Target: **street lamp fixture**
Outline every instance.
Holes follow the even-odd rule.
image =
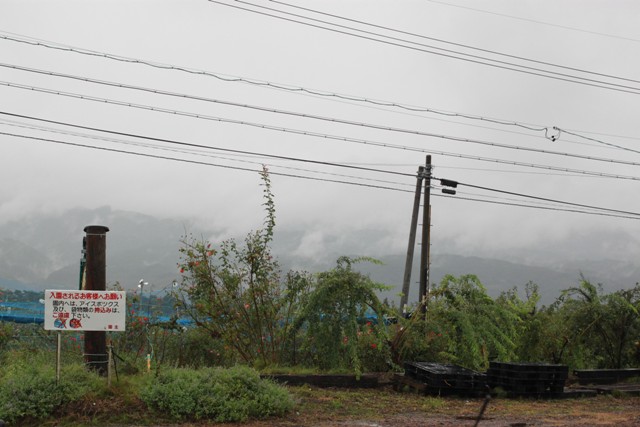
[[[143,300],[143,296],[144,286],[148,285],[148,282],[144,281],[144,279],[140,279],[138,286],[140,289],[140,297],[139,308],[139,312],[142,313]]]

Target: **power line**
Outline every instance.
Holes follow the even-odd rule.
[[[338,15],[326,13],[318,10],[312,9],[290,4],[282,1],[272,0],[268,0],[269,2],[284,5],[289,7],[307,11],[318,14],[351,22],[410,36],[468,49],[481,52],[539,64],[567,70],[625,81],[636,83],[640,83],[640,80],[638,80],[585,70],[583,69],[560,65],[552,63],[500,52],[493,50],[476,47],[460,43],[453,42],[442,39],[427,36],[415,33],[400,30],[359,20],[348,18]],[[304,17],[302,18],[311,19]]]
[[[157,94],[181,98],[234,106],[238,107],[256,109],[273,113],[284,114],[296,114],[296,113],[244,104],[198,96],[155,89],[96,79],[80,76],[66,74],[8,64],[0,63],[0,67],[9,68],[22,71],[75,80],[91,83]],[[478,119],[495,123],[516,125],[531,130],[545,132],[545,138],[549,139],[553,137],[547,136],[548,128],[535,128],[528,126],[515,123],[502,122],[491,119],[479,118]],[[320,120],[326,120],[336,122],[338,119],[326,118],[299,113],[298,116]],[[438,114],[454,117],[460,117],[467,118],[471,117],[458,113],[450,113],[438,112]],[[22,87],[22,85],[12,86],[32,90],[36,88],[28,87]],[[49,93],[53,91],[46,89],[40,89]],[[433,110],[420,110],[423,111],[436,112]],[[363,126],[366,124],[358,124]]]
[[[549,26],[590,34],[606,37],[613,38],[635,42],[640,42],[640,40],[633,38],[620,36],[573,27],[557,24],[526,18],[506,14],[475,8],[453,4],[447,2],[435,0],[426,0],[431,2],[447,6],[470,10],[477,12],[519,20]]]
[[[372,172],[376,172],[411,177],[416,175],[386,170],[362,167],[321,161],[308,159],[304,159],[287,156],[283,156],[264,153],[253,152],[249,151],[209,146],[191,143],[181,142],[167,139],[157,138],[121,132],[113,131],[97,128],[84,126],[62,122],[3,112],[0,112],[0,114],[16,117],[72,127],[124,136],[157,141],[189,147],[196,148],[229,152],[233,153],[246,154],[283,160],[288,160],[345,168]]]
[[[414,112],[420,112],[487,122],[507,126],[514,126],[533,131],[545,132],[545,138],[550,139],[547,134],[550,128],[538,125],[530,125],[508,120],[487,117],[465,113],[455,112],[426,107],[413,106],[391,101],[384,101],[314,89],[234,76],[230,76],[218,73],[127,57],[61,44],[8,32],[3,32],[35,41],[0,35],[0,39],[78,54],[98,57],[122,62],[131,63],[157,68],[211,77],[226,82],[242,83],[267,88],[298,93],[304,93],[309,95],[327,98],[333,98],[361,103],[367,103],[377,106],[396,108]],[[41,70],[30,69],[13,65],[3,64],[2,66],[28,71],[39,72],[63,77],[64,75]]]
[[[553,128],[556,129],[560,131],[561,132],[591,141],[604,145],[612,147],[619,149],[636,153],[640,153],[640,151],[610,143],[597,139],[578,134],[573,132],[569,131],[556,127]]]
[[[0,135],[22,138],[43,142],[47,142],[74,147],[78,147],[138,156],[157,159],[167,160],[200,165],[217,167],[235,170],[253,172],[259,172],[259,170],[210,163],[172,157],[162,156],[103,147],[99,147],[76,143],[45,138],[1,132],[0,131]],[[413,193],[413,191],[390,187],[353,182],[318,178],[300,175],[287,174],[269,171],[271,175],[295,178],[351,185],[376,189]],[[490,201],[480,199],[466,198],[461,197],[460,199],[505,205],[579,213],[595,215],[602,215],[630,219],[639,219],[634,217],[608,214],[597,212],[573,210],[557,208],[550,208],[541,206],[521,204]],[[624,213],[626,212],[586,205],[580,205],[556,200],[555,203],[566,204],[580,206],[589,209],[596,209],[604,211]],[[523,197],[550,201],[553,199],[547,199],[516,193],[506,192],[501,190],[485,187],[475,186],[478,188],[516,195]],[[628,215],[640,216],[640,214],[627,212]],[[459,183],[461,185],[471,186],[472,185]],[[442,195],[435,194],[437,197]]]
[[[117,153],[126,154],[157,159],[209,166],[241,171],[252,172],[259,173],[260,169],[252,169],[235,166],[224,165],[179,158],[156,155],[152,154],[135,152],[104,147],[100,147],[51,139],[32,136],[22,135],[5,132],[0,132],[0,135],[28,139],[43,142],[47,142],[75,147],[79,147]],[[278,176],[311,180],[343,184],[379,189],[389,190],[410,193],[414,191],[390,187],[361,183],[313,177],[275,172],[270,172],[270,174]]]
[[[480,168],[467,167],[455,166],[445,166],[439,165],[438,168],[441,169],[447,169],[466,170],[486,172],[495,172],[504,173],[523,174],[540,175],[551,176],[565,176],[563,177],[572,176],[577,177],[582,175],[569,175],[565,173],[534,172],[530,171],[514,170],[494,169]]]
[[[83,55],[91,56],[128,63],[147,66],[155,68],[182,72],[211,77],[226,82],[242,83],[262,87],[297,93],[304,93],[315,96],[333,98],[363,103],[369,103],[377,106],[392,107],[414,112],[424,112],[454,117],[458,117],[489,122],[502,125],[515,126],[534,131],[546,131],[546,127],[528,125],[511,121],[474,115],[465,113],[453,112],[425,107],[417,107],[390,101],[384,101],[354,96],[283,84],[235,76],[228,76],[221,73],[212,72],[128,57],[81,48],[15,34],[4,32],[37,41],[33,41],[0,35],[0,39]]]
[[[638,220],[635,216],[629,216],[619,215],[601,212],[585,211],[574,209],[540,206],[517,203],[512,203],[496,201],[466,197],[461,197],[453,195],[439,194],[431,194],[436,197],[442,197],[455,200],[459,200],[472,201],[491,204],[502,205],[517,207],[522,207],[553,211],[558,211],[574,213],[612,217],[627,219]]]
[[[128,141],[105,137],[74,132],[64,131],[57,129],[36,126],[0,120],[0,124],[22,128],[85,138],[111,142],[119,144],[177,153],[217,159],[250,164],[261,165],[265,162],[258,162],[214,155],[204,153],[193,150],[179,149],[150,144]],[[357,179],[386,184],[390,184],[413,187],[413,184],[404,183],[381,180],[368,177],[363,177],[333,173],[322,171],[306,169],[280,165],[271,164],[270,166],[282,169],[299,171],[312,173],[329,176],[334,176],[344,178]],[[262,156],[250,154],[244,155],[236,155],[241,157],[262,158]]]
[[[411,113],[429,113],[443,116],[477,120],[495,124],[510,126],[516,126],[528,130],[545,133],[541,138],[549,139],[553,138],[548,135],[549,129],[545,127],[538,127],[509,121],[478,116],[455,112],[451,112],[424,107],[409,107],[395,102],[379,101],[374,101],[364,98],[358,98],[347,95],[330,94],[315,92],[302,88],[284,89],[307,95],[325,97],[327,96],[336,97],[335,101],[349,101],[349,105],[354,105],[362,106],[361,103],[370,103],[374,105],[369,108],[378,107],[386,107],[380,111],[392,112],[400,114],[408,114],[415,117],[426,118],[432,120],[438,120],[459,125],[469,126],[530,136],[529,134],[490,127],[481,126],[472,124],[433,118]],[[145,91],[153,93],[206,101],[206,98],[141,87],[91,78],[26,67],[12,64],[0,63],[0,67],[8,68],[16,70],[92,83],[112,86],[121,88]],[[397,107],[408,111],[396,111],[385,109]],[[267,83],[270,88],[282,89],[282,87]],[[359,102],[355,104],[351,102]]]
[[[552,199],[504,190],[465,183],[457,181],[458,185],[463,185],[468,187],[506,194],[526,198],[550,202],[584,208],[593,209],[609,212],[627,215],[631,215],[640,217],[640,213],[619,210],[599,207],[588,205]],[[433,179],[441,179],[433,177]]]
[[[159,90],[142,88],[133,86],[114,84],[119,87],[140,90],[165,95],[186,98],[259,111],[327,122],[399,133],[477,144],[500,148],[582,158],[590,160],[613,162],[623,162],[609,159],[601,159],[573,154],[517,146],[448,135],[438,134],[410,129],[399,128],[317,115],[296,112],[233,102],[229,101],[173,93]],[[0,85],[20,89],[110,104],[159,112],[169,113],[173,115],[181,115],[189,117],[245,125],[252,125],[247,122],[180,111],[121,101],[45,88],[0,81]],[[271,126],[260,124],[253,124],[257,127],[273,130]],[[294,133],[307,134],[311,132],[293,130]],[[277,128],[282,130],[287,128]],[[101,81],[93,81],[97,83]]]
[[[640,88],[612,83],[546,70],[506,62],[436,47],[426,46],[430,48],[452,53],[437,52],[419,47],[410,46],[392,41],[388,41],[327,27],[298,20],[221,2],[216,0],[207,0],[209,2],[282,20],[346,35],[389,45],[463,61],[526,74],[594,87],[633,94],[640,94]],[[246,4],[260,8],[270,10],[274,9],[238,0],[232,0],[238,3]],[[287,15],[300,16],[295,14],[275,9],[277,12]],[[325,22],[314,18],[302,17],[312,21]],[[395,38],[378,34],[375,36],[393,39]],[[419,45],[423,44],[407,41],[403,42]],[[367,33],[366,31],[350,28],[352,30]],[[345,27],[338,24],[327,23],[334,26]],[[484,61],[491,61],[494,63],[482,62]],[[462,55],[468,58],[462,57],[456,55]],[[483,60],[474,59],[479,58]]]
[[[640,137],[625,135],[598,132],[579,130],[574,130],[575,132],[588,133],[596,135],[613,137],[616,138],[627,139],[629,140],[640,141]]]
[[[482,197],[482,200],[491,199],[499,200],[509,202],[514,202],[521,203],[521,200],[514,197],[508,197],[496,195],[490,195],[477,193],[473,192],[460,191],[457,188],[455,196],[463,195],[470,196],[478,197]],[[531,200],[528,202],[536,206],[544,206],[554,208],[561,208],[562,205],[552,202],[533,200]],[[432,184],[431,188],[441,189],[446,187],[442,185]],[[595,209],[592,211],[600,213],[599,209]]]
[[[474,139],[401,128],[380,125],[296,112],[209,98],[188,95],[140,87],[88,79],[87,81],[130,89],[140,90],[158,94],[185,98],[271,113],[279,114],[352,126],[427,137],[488,146],[498,148],[575,158],[586,160],[632,166],[640,166],[640,163],[548,150],[499,143]],[[271,126],[262,124],[251,124],[245,121],[240,121],[211,116],[144,105],[74,93],[1,81],[0,85],[20,89],[115,105],[185,116],[195,118],[235,124],[254,126],[269,130],[274,130]],[[311,132],[279,128],[277,130],[307,135]]]
[[[612,174],[568,168],[498,159],[447,152],[417,148],[373,141],[319,134],[314,134],[309,132],[288,130],[284,128],[268,127],[264,125],[258,125],[247,122],[234,121],[234,123],[254,126],[265,129],[296,133],[302,135],[319,137],[327,139],[333,139],[346,142],[351,142],[379,147],[397,149],[415,152],[437,154],[446,156],[508,165],[542,169],[591,176],[640,181],[640,177]],[[46,119],[13,113],[0,111],[0,115],[8,116],[38,121],[83,129],[134,137],[152,139],[162,141],[162,139],[158,139],[102,129]],[[203,117],[194,114],[192,117]],[[218,121],[224,121],[221,119],[214,119]]]

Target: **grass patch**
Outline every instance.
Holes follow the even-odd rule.
[[[169,416],[176,420],[211,420],[217,422],[240,422],[256,418],[267,418],[273,416],[280,416],[293,408],[293,401],[286,389],[270,381],[261,379],[256,371],[246,367],[238,366],[230,369],[208,368],[198,370],[182,369],[172,369],[164,371],[149,381],[141,391],[140,397],[149,407]]]

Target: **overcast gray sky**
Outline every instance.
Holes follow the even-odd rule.
[[[558,211],[562,209],[585,211],[586,207],[558,204],[460,185],[456,197],[446,198],[433,186],[433,239],[450,249],[483,255],[501,249],[549,246],[573,233],[616,231],[640,241],[640,137],[640,3],[633,1],[318,0],[314,1],[221,0],[85,1],[6,0],[0,3],[0,112],[0,153],[0,221],[19,219],[33,213],[104,205],[164,217],[191,218],[203,226],[241,234],[262,224],[262,190],[257,172],[266,163],[271,171],[279,226],[310,230],[300,248],[321,248],[326,237],[378,229],[380,238],[372,252],[405,250],[417,169],[431,153],[435,177],[515,193],[626,212],[598,211],[602,214],[630,216],[636,219]],[[377,171],[271,158],[264,154],[367,168]],[[487,202],[544,206],[547,210],[519,207]]]

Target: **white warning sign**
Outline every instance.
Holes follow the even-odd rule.
[[[126,291],[91,291],[57,290],[46,290],[44,299],[45,309],[45,315],[44,330],[94,331],[125,331],[126,325]]]

